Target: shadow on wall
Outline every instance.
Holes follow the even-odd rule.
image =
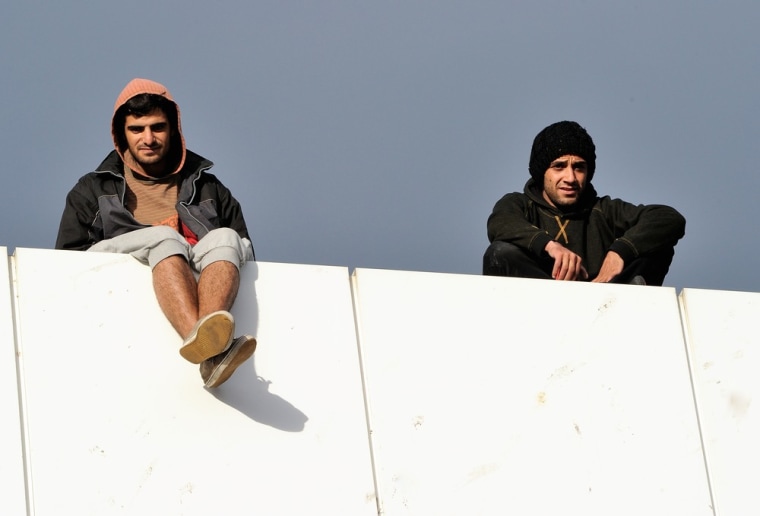
[[[258,375],[255,366],[256,354],[250,362],[242,365],[228,381],[218,388],[209,390],[214,397],[255,421],[288,432],[300,432],[304,430],[308,417],[289,402],[278,395],[270,392],[269,388],[272,382]],[[258,336],[259,322],[259,312],[255,286],[258,276],[258,264],[254,261],[246,263],[241,269],[240,290],[232,310],[235,317],[238,335],[247,334]]]
[[[269,388],[272,382],[256,374],[254,354],[254,367],[242,367],[222,386],[209,392],[220,401],[237,410],[253,420],[280,430],[291,432],[302,432],[309,417],[289,402],[278,395],[270,392]]]

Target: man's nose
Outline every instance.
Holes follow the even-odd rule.
[[[562,178],[565,182],[572,183],[576,182],[577,178],[576,177],[576,173],[573,167],[569,165],[563,170],[562,174]]]
[[[146,128],[143,135],[143,139],[145,144],[150,145],[154,142],[155,138],[154,134],[152,132],[149,128]]]

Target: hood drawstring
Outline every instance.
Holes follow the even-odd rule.
[[[567,234],[565,230],[570,221],[569,219],[565,220],[563,225],[561,217],[555,214],[554,218],[557,223],[559,230],[557,234],[554,238],[555,241],[559,241],[559,239],[562,235],[565,244],[569,244],[569,239]]]

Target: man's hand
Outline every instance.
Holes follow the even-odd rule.
[[[552,272],[552,278],[556,280],[570,281],[577,280],[583,280],[588,277],[588,273],[583,265],[580,257],[556,241],[551,241],[545,246],[545,250],[554,260],[554,266]]]
[[[620,255],[613,251],[609,251],[605,257],[599,272],[596,278],[592,280],[592,282],[603,283],[607,283],[611,281],[623,271],[624,266],[624,262]]]

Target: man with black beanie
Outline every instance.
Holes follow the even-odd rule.
[[[636,205],[607,196],[599,197],[591,182],[595,172],[595,146],[589,134],[577,122],[561,121],[546,127],[534,138],[529,165],[530,178],[521,193],[508,193],[497,202],[486,224],[490,244],[483,257],[483,274],[548,279],[662,285],[674,255],[674,246],[685,233],[685,219],[673,208],[662,205]]]

